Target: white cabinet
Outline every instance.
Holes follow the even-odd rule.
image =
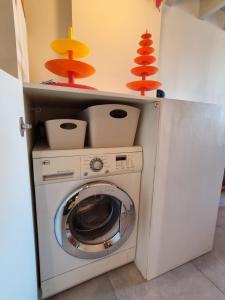
[[[211,250],[213,246],[213,241],[223,175],[225,154],[225,108],[218,105],[169,100],[165,100],[160,102],[159,123],[157,138],[157,149],[154,154],[156,158],[155,165],[154,184],[149,179],[149,174],[152,164],[144,165],[144,171],[142,181],[143,188],[141,198],[142,211],[140,216],[139,239],[139,247],[137,253],[137,264],[145,278],[151,279]],[[148,145],[149,149],[143,151],[147,160],[152,147]],[[152,134],[154,137],[154,132],[149,132],[149,144]],[[143,144],[148,143],[144,139]]]
[[[2,168],[1,180],[4,184],[1,194],[3,201],[1,212],[4,218],[0,222],[6,241],[6,248],[0,250],[8,262],[13,258],[10,269],[1,269],[1,278],[7,270],[11,283],[18,276],[29,285],[34,293],[36,288],[35,267],[33,263],[34,249],[31,242],[33,238],[32,223],[31,199],[29,193],[27,160],[31,161],[31,152],[35,139],[35,129],[31,130],[27,135],[28,156],[25,145],[26,139],[20,137],[18,126],[18,120],[25,108],[27,122],[32,124],[34,128],[38,122],[54,117],[71,117],[74,112],[93,104],[108,103],[122,103],[136,106],[142,110],[135,144],[142,146],[144,155],[144,167],[142,175],[138,237],[138,245],[136,257],[136,263],[145,278],[151,279],[212,249],[214,230],[224,167],[225,139],[225,108],[221,106],[163,99],[102,92],[40,85],[24,84],[23,88],[19,82],[2,71],[0,77],[0,83],[2,88],[1,99],[2,132],[1,163]],[[14,233],[12,228],[20,228],[25,221],[27,227],[14,235],[15,240],[20,242],[21,249],[14,258],[15,249],[10,242],[10,236]],[[21,277],[18,269],[14,269],[13,265],[19,258],[21,262],[26,259],[31,260],[30,269],[25,269]],[[7,213],[12,210],[14,214],[18,211],[18,217],[7,218]],[[30,243],[25,245],[20,241],[30,237]],[[22,298],[31,300],[36,298],[31,296]],[[24,94],[24,109],[22,99],[22,89]],[[6,296],[4,300],[12,300]],[[23,209],[21,214],[19,209]]]

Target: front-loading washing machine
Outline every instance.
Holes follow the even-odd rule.
[[[43,147],[36,147],[33,152],[33,161],[39,250],[40,270],[42,297],[46,298],[91,278],[134,260],[136,247],[138,210],[142,164],[142,147],[131,147],[96,149],[66,150],[49,150]]]

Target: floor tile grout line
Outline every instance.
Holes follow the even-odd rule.
[[[219,261],[221,265],[225,266],[225,264],[224,260],[217,256],[216,250],[215,248],[212,252],[215,256],[215,258]]]
[[[196,269],[197,270],[210,282],[212,283],[214,287],[218,290],[225,296],[225,294],[212,280],[200,269],[192,262],[191,261],[192,264]]]
[[[112,288],[114,294],[117,300],[119,300],[116,294],[115,288],[114,287],[111,281],[109,273],[111,272],[107,272],[106,275]],[[113,270],[112,269],[112,271],[113,271]]]

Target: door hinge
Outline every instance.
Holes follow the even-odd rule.
[[[31,129],[32,127],[32,125],[27,123],[24,123],[23,118],[24,117],[20,117],[19,120],[19,128],[21,136],[24,137],[25,131],[26,130]]]

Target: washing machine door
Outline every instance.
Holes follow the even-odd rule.
[[[55,218],[55,232],[57,240],[60,245],[65,251],[74,256],[81,258],[97,258],[102,257],[117,250],[127,239],[131,233],[133,229],[135,221],[135,208],[132,200],[127,193],[112,183],[101,181],[85,184],[76,190],[63,201],[57,211]]]

